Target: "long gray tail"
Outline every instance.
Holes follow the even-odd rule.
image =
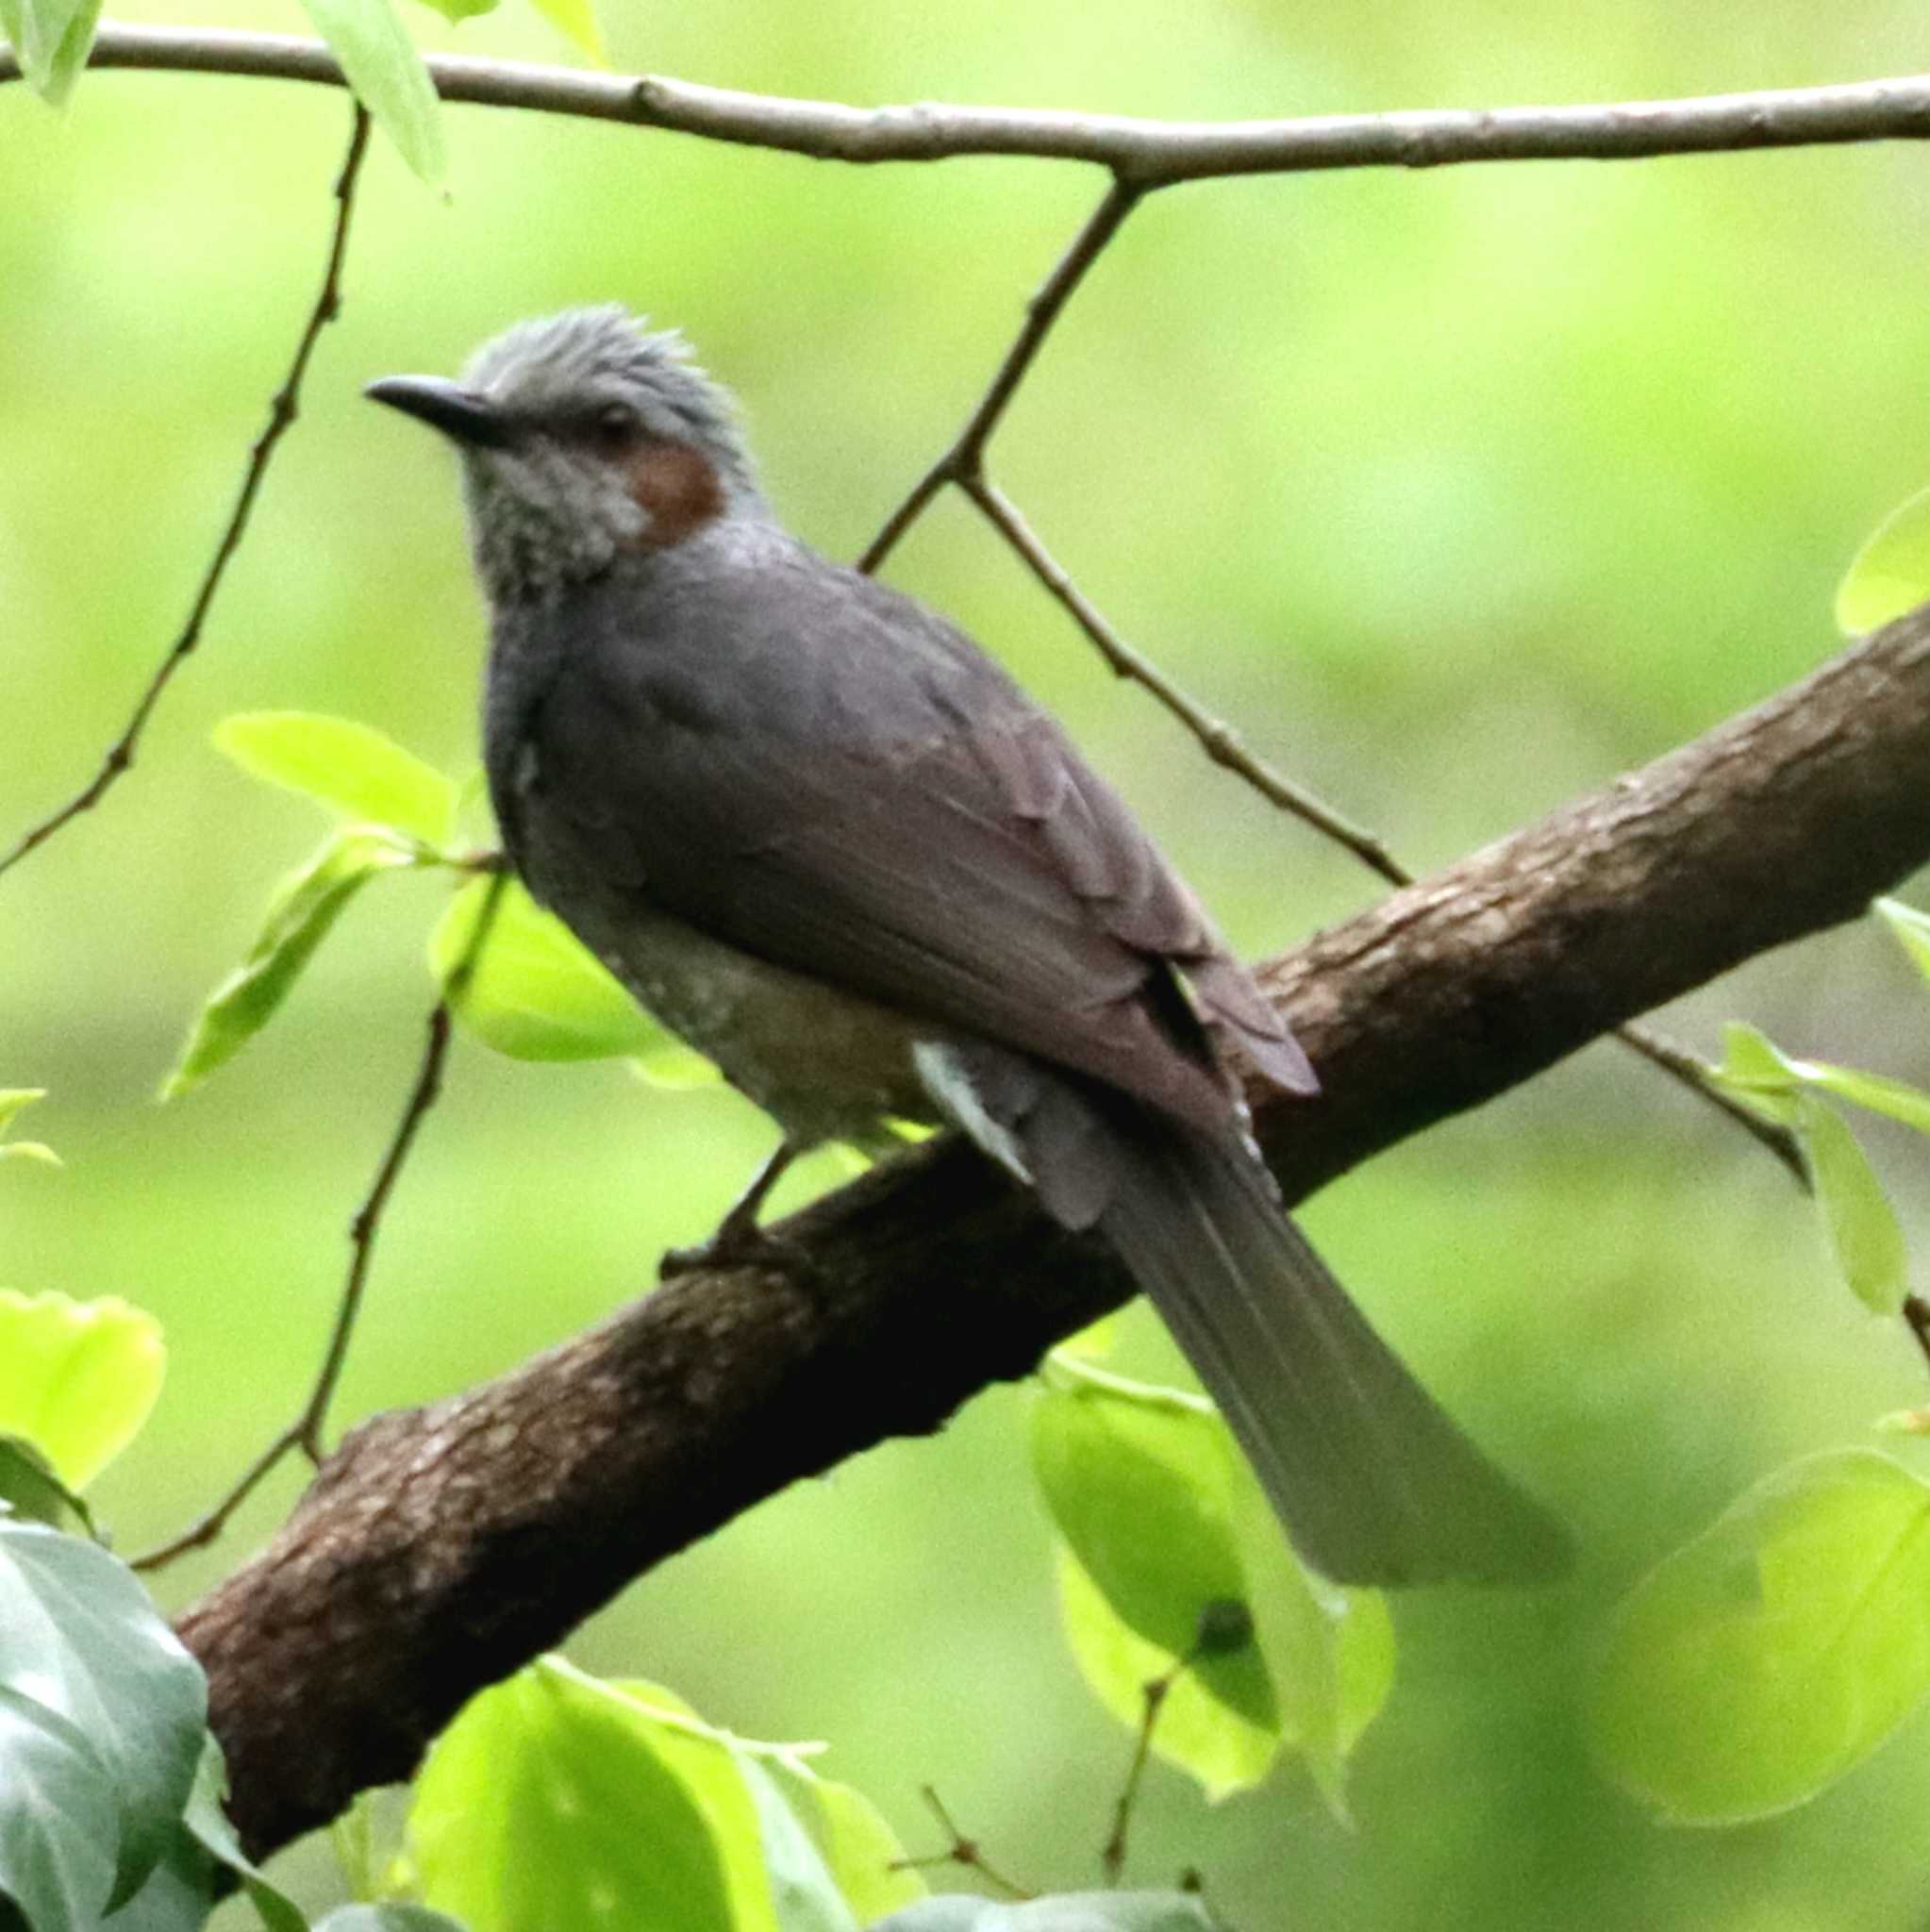
[[[1270,1175],[1237,1141],[1220,1141],[1137,1108],[1107,1108],[1106,1138],[1114,1142],[1114,1183],[1097,1223],[1153,1301],[1232,1429],[1301,1555],[1338,1581],[1388,1584],[1524,1581],[1556,1573],[1569,1557],[1566,1533],[1490,1463],[1406,1371],[1275,1203]]]

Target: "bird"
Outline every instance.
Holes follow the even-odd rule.
[[[474,562],[491,615],[482,729],[487,783],[508,858],[532,896],[557,915],[650,1012],[774,1119],[783,1139],[707,1247],[722,1260],[768,1256],[759,1209],[790,1160],[828,1140],[875,1146],[892,1120],[954,1127],[1026,1189],[1059,1228],[1098,1231],[1158,1310],[1246,1456],[1298,1556],[1341,1584],[1527,1583],[1564,1563],[1566,1531],[1488,1458],[1420,1386],[1290,1222],[1253,1137],[1235,1057],[1290,1095],[1317,1091],[1309,1060],[1194,894],[1057,721],[964,631],[909,595],[819,554],[787,529],[762,490],[731,394],[701,368],[681,335],[607,304],[522,322],[480,347],[458,377],[385,376],[364,393],[440,431],[458,451]]]

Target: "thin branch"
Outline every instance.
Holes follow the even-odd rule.
[[[1127,1854],[1130,1825],[1138,1796],[1150,1757],[1153,1736],[1167,1699],[1175,1682],[1191,1661],[1190,1657],[1176,1659],[1165,1672],[1142,1684],[1142,1712],[1126,1774],[1115,1804],[1111,1832],[1101,1853],[1102,1874],[1108,1889],[1118,1887],[1123,1875]]]
[[[169,683],[194,649],[228,566],[238,549],[274,450],[298,414],[300,391],[311,355],[323,329],[340,314],[341,278],[358,177],[370,133],[369,116],[358,102],[352,104],[352,125],[346,153],[332,191],[337,207],[321,290],[308,314],[283,383],[271,401],[268,422],[253,445],[235,504],[205,573],[185,623],[142,691],[125,726],[90,782],[52,814],[32,825],[0,859],[2,875],[77,817],[93,808],[133,763],[141,734]],[[0,56],[0,78],[8,77],[5,56]]]
[[[1026,1900],[1036,1895],[1003,1874],[987,1861],[979,1841],[961,1833],[934,1785],[923,1785],[920,1792],[950,1841],[945,1848],[938,1853],[905,1857],[889,1862],[888,1871],[913,1871],[953,1865],[976,1872],[994,1889],[1012,1900]]]
[[[1014,503],[980,472],[959,477],[959,485],[1044,588],[1067,610],[1116,675],[1139,684],[1188,729],[1211,759],[1234,773],[1270,801],[1342,846],[1396,888],[1410,885],[1414,877],[1379,840],[1251,751],[1230,725],[1214,715],[1117,632],[1049,551]],[[1749,1133],[1778,1159],[1806,1190],[1809,1178],[1793,1133],[1746,1108],[1706,1080],[1701,1060],[1649,1026],[1631,1022],[1616,1030],[1616,1038]]]
[[[440,93],[451,101],[641,125],[728,142],[852,163],[928,162],[962,156],[1000,155],[1095,163],[1144,189],[1187,179],[1382,166],[1414,167],[1533,159],[1614,159],[1930,137],[1930,77],[1917,75],[1823,87],[1601,105],[1423,110],[1258,121],[1186,122],[1065,111],[921,104],[869,108],[707,87],[669,77],[608,75],[558,67],[431,55],[426,63]],[[341,68],[320,42],[199,27],[136,26],[111,22],[103,24],[89,60],[93,67],[197,72],[341,86]],[[0,53],[0,82],[19,77],[11,57]]]
[[[1188,728],[1210,759],[1239,775],[1274,806],[1298,818],[1339,844],[1391,885],[1406,886],[1413,876],[1394,859],[1382,841],[1253,753],[1231,726],[1209,712],[1116,632],[1049,552],[1014,504],[987,477],[975,475],[962,479],[960,486],[1051,595],[1069,612],[1115,674],[1140,685]]]
[[[322,1433],[343,1367],[362,1302],[382,1218],[421,1126],[439,1097],[451,1032],[451,1007],[467,984],[496,915],[507,879],[507,872],[497,867],[466,946],[426,1022],[426,1037],[411,1091],[368,1191],[350,1224],[351,1259],[322,1363],[300,1414],[249,1465],[225,1494],[177,1536],[131,1560],[136,1571],[154,1571],[217,1539],[247,1497],[287,1456],[298,1450],[318,1467],[324,1458]]]
[[[940,491],[952,481],[967,485],[981,475],[985,446],[1067,302],[1137,204],[1143,191],[1116,178],[1040,291],[1029,302],[1022,327],[960,433],[895,509],[857,562],[857,570],[873,574]]]

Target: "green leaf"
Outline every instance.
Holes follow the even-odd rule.
[[[1258,1724],[1223,1701],[1190,1669],[1173,1679],[1161,1704],[1151,1744],[1156,1755],[1186,1770],[1200,1785],[1210,1803],[1263,1783],[1280,1752],[1279,1724]],[[1063,1626],[1077,1667],[1106,1709],[1129,1730],[1137,1732],[1144,1719],[1146,1685],[1170,1674],[1176,1659],[1167,1650],[1140,1637],[1123,1622],[1077,1559],[1060,1544],[1056,1568]]]
[[[657,1932],[772,1932],[771,1912],[739,1921],[716,1822],[658,1747],[660,1728],[632,1700],[551,1658],[474,1697],[433,1746],[418,1780],[408,1826],[425,1903],[460,1918],[477,1932],[546,1932],[566,1925],[611,1924]],[[739,1784],[740,1807],[726,1829],[756,1847],[756,1811]]]
[[[1391,1620],[1380,1591],[1338,1586],[1300,1563],[1280,1531],[1279,1523],[1256,1476],[1241,1459],[1236,1469],[1233,1513],[1257,1643],[1276,1693],[1283,1741],[1302,1754],[1318,1790],[1337,1819],[1348,1822],[1344,1787],[1345,1765],[1364,1732],[1383,1707],[1392,1684],[1395,1650]]]
[[[591,0],[530,0],[536,10],[593,61],[600,65],[607,64],[604,41]]]
[[[508,881],[467,985],[451,992],[451,978],[465,957],[494,880],[480,877],[458,891],[430,938],[428,955],[431,972],[449,996],[457,1018],[489,1046],[514,1058],[562,1060],[646,1056],[660,1044],[661,1031],[599,961],[553,915],[537,907],[518,882]]]
[[[0,1289],[0,1433],[19,1434],[38,1445],[66,1487],[82,1490],[133,1439],[150,1413],[162,1380],[166,1357],[159,1324],[149,1315],[114,1296],[83,1303],[53,1291],[33,1295]]]
[[[1849,636],[1862,636],[1906,613],[1930,597],[1930,489],[1912,495],[1885,518],[1855,557],[1837,591],[1835,613],[1839,629]]]
[[[225,1762],[217,1740],[210,1735],[205,1735],[182,1824],[192,1840],[214,1858],[237,1874],[267,1932],[308,1932],[307,1920],[298,1907],[248,1859],[224,1807],[227,1785]]]
[[[1890,1316],[1901,1311],[1908,1289],[1905,1238],[1895,1213],[1871,1164],[1851,1131],[1828,1105],[1805,1093],[1796,1123],[1807,1169],[1837,1264],[1850,1289],[1874,1312]]]
[[[0,1688],[45,1707],[76,1728],[103,1766],[113,1796],[114,1824],[105,1842],[114,1846],[115,1903],[129,1896],[166,1852],[192,1786],[206,1728],[206,1685],[200,1670],[158,1614],[134,1574],[96,1544],[35,1525],[0,1518]]]
[[[94,1536],[92,1518],[82,1499],[61,1482],[52,1464],[33,1443],[19,1436],[0,1433],[0,1515],[8,1510],[17,1518],[61,1530]]]
[[[1281,1729],[1274,1687],[1256,1648],[1194,1656],[1203,1622],[1219,1605],[1246,1603],[1248,1589],[1230,1518],[1235,1451],[1222,1421],[1200,1398],[1136,1384],[1072,1360],[1057,1365],[1064,1385],[1044,1391],[1033,1407],[1031,1444],[1035,1473],[1069,1553],[1060,1572],[1061,1604],[1074,1657],[1103,1703],[1132,1729],[1141,1723],[1145,1684],[1190,1655],[1192,1661],[1173,1686],[1152,1739],[1155,1752],[1190,1772],[1213,1798],[1258,1780],[1271,1762]]]
[[[851,1786],[820,1777],[801,1763],[787,1759],[780,1768],[789,1775],[788,1787],[840,1892],[862,1925],[925,1895],[926,1888],[919,1874],[906,1863],[906,1849],[869,1799]]]
[[[390,0],[303,0],[311,20],[335,55],[354,92],[391,140],[411,170],[431,186],[439,185],[446,174],[447,158],[437,94],[426,69]]]
[[[419,1780],[408,1827],[420,1886],[429,1904],[461,1916],[478,1932],[549,1932],[554,1926],[609,1923],[657,1932],[854,1932],[861,1898],[900,1902],[922,1888],[889,1885],[868,1866],[901,1856],[889,1831],[857,1794],[819,1780],[799,1759],[804,1747],[754,1744],[706,1724],[671,1692],[648,1682],[598,1680],[552,1657],[473,1700],[434,1747]],[[787,1792],[802,1798],[804,1821],[787,1802]]]
[[[167,1852],[136,1894],[99,1924],[99,1932],[203,1932],[214,1905],[214,1862],[190,1831],[177,1823],[171,1835]]]
[[[79,1726],[47,1705],[0,1681],[0,1903],[11,1898],[24,1909],[29,1925],[44,1932],[96,1924],[113,1890],[120,1822],[111,1775]]]
[[[734,1754],[734,1767],[754,1802],[765,1879],[769,1886],[774,1923],[781,1932],[857,1932],[858,1922],[836,1883],[813,1838],[783,1798],[771,1774],[750,1753],[740,1750]]]
[[[241,769],[256,777],[310,798],[352,821],[381,824],[440,850],[454,835],[458,793],[456,782],[369,725],[335,716],[289,711],[239,714],[225,719],[215,729],[215,743]]]
[[[1725,1027],[1726,1058],[1722,1067],[1711,1070],[1713,1079],[1742,1099],[1775,1101],[1777,1115],[1789,1124],[1799,1124],[1794,1100],[1800,1088],[1823,1091],[1930,1134],[1930,1092],[1891,1077],[1789,1055],[1755,1029],[1734,1022]]]
[[[1667,1822],[1722,1825],[1770,1815],[1807,1801],[1871,1754],[1930,1690],[1930,1489],[1888,1457],[1855,1449],[1805,1459],[1757,1484],[1702,1535],[1664,1559],[1621,1605],[1589,1702],[1591,1742],[1607,1774]]]
[[[183,1049],[181,1058],[162,1087],[160,1097],[168,1101],[186,1093],[238,1053],[274,1016],[341,912],[366,881],[379,871],[408,867],[419,862],[415,851],[376,829],[352,828],[336,833],[306,865],[284,880],[271,900],[260,933],[246,958],[211,994]]]
[[[1794,1114],[1794,1094],[1801,1084],[1789,1061],[1760,1031],[1742,1023],[1729,1023],[1723,1029],[1725,1053],[1722,1064],[1707,1070],[1710,1082],[1782,1124],[1790,1124]]]
[[[91,50],[100,11],[100,0],[0,0],[0,29],[15,50],[23,75],[31,88],[51,104],[58,105],[66,99]]]

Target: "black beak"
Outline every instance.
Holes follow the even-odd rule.
[[[408,375],[383,378],[367,385],[363,394],[420,420],[466,446],[504,449],[511,441],[509,427],[498,408],[483,396],[452,381],[435,376]]]

